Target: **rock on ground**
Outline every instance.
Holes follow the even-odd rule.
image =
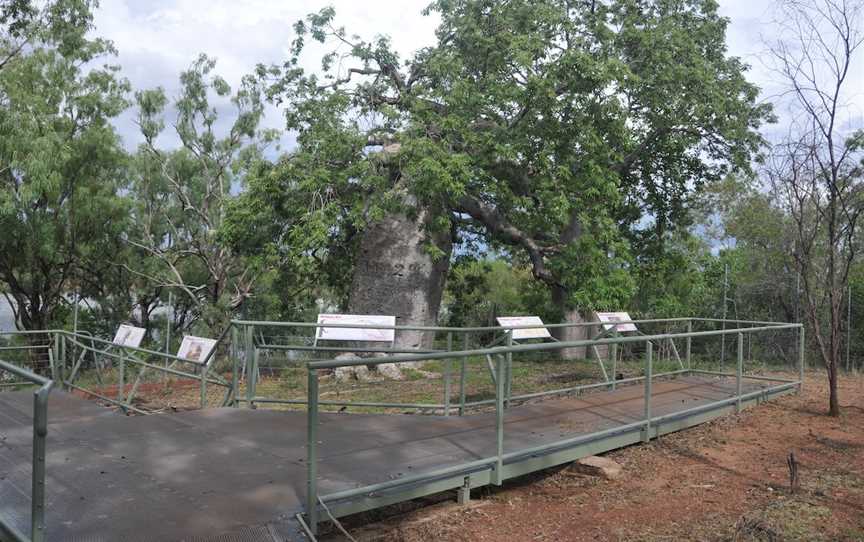
[[[598,456],[590,456],[575,461],[571,466],[571,470],[585,474],[600,477],[611,480],[619,479],[623,472],[621,465],[610,459]]]

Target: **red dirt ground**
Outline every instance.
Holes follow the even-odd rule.
[[[808,377],[803,396],[788,396],[737,415],[606,455],[623,465],[624,475],[618,480],[608,481],[575,473],[566,467],[512,481],[501,488],[476,490],[470,506],[460,507],[446,500],[416,502],[380,512],[346,519],[343,523],[357,540],[392,542],[439,541],[635,541],[702,540],[711,541],[850,540],[864,541],[864,376],[842,378],[841,386],[842,417],[834,419],[824,415],[827,399],[823,374]],[[800,490],[790,492],[787,458],[792,451],[800,464]],[[329,541],[344,540],[338,534],[322,537]]]

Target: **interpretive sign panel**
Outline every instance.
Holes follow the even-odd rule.
[[[627,323],[615,324],[615,322],[628,322],[632,319],[628,312],[599,312],[596,313],[599,320],[602,323],[605,330],[612,330],[613,328],[618,332],[633,332],[638,331],[636,325],[633,323]]]
[[[119,327],[112,342],[116,345],[128,347],[139,348],[146,332],[146,329],[124,324],[119,326]]]
[[[207,359],[217,342],[215,339],[190,336],[184,336],[177,354],[178,357],[201,363]]]
[[[383,342],[393,342],[395,338],[395,329],[370,329],[364,326],[395,326],[396,316],[380,315],[323,314],[318,314],[317,324],[324,324],[355,325],[359,327],[318,327],[316,333],[316,340],[346,341]]]
[[[537,325],[542,327],[518,329],[512,329],[513,340],[540,339],[551,338],[551,334],[547,328],[543,327],[544,325],[540,317],[534,316],[516,316],[514,317],[497,317],[498,324],[503,327],[508,328],[523,326]]]

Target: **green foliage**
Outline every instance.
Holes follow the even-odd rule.
[[[245,207],[262,211],[279,253],[291,246],[289,262],[316,253],[338,282],[350,271],[350,260],[330,260],[353,252],[355,232],[389,212],[431,209],[436,219],[426,224],[429,232],[453,232],[462,243],[510,254],[515,265],[529,264],[535,278],[566,292],[565,305],[587,308],[621,306],[634,292],[633,261],[648,251],[664,252],[649,241],[688,223],[690,197],[707,181],[719,179],[731,171],[746,170],[761,141],[755,129],[769,117],[769,107],[756,104],[757,89],[744,79],[745,65],[726,54],[725,39],[726,20],[718,15],[716,3],[707,0],[637,2],[626,0],[575,4],[558,0],[501,2],[438,0],[427,9],[441,17],[437,43],[402,62],[384,37],[367,42],[334,25],[335,13],[330,7],[294,25],[297,34],[288,60],[282,66],[258,67],[258,77],[268,84],[268,95],[286,109],[287,128],[297,132],[297,148],[264,176],[251,179]],[[327,53],[317,74],[299,68],[308,39],[341,48],[341,61]]]
[[[108,121],[125,109],[128,84],[117,76],[116,66],[87,67],[113,53],[110,43],[84,38],[90,27],[89,2],[52,2],[44,15],[8,4],[3,16],[33,19],[8,27],[9,36],[26,36],[32,47],[10,50],[8,35],[1,45],[7,60],[0,70],[0,164],[0,232],[0,277],[17,306],[19,324],[26,328],[48,328],[53,323],[66,294],[85,271],[114,249],[128,209],[124,200],[118,196],[125,160],[118,136]]]
[[[445,325],[466,327],[479,326],[497,326],[495,318],[499,316],[536,314],[545,315],[549,312],[548,294],[532,280],[530,270],[526,267],[512,267],[504,260],[499,258],[478,260],[469,256],[460,256],[453,264],[447,283],[443,310]]]
[[[253,250],[244,254],[232,248],[231,241],[245,225],[225,222],[229,207],[243,178],[265,169],[263,151],[276,137],[275,132],[258,128],[264,112],[259,90],[251,79],[244,79],[239,90],[233,93],[226,81],[214,73],[215,61],[201,54],[190,68],[180,75],[181,93],[173,104],[178,114],[172,126],[182,145],[176,150],[161,150],[155,141],[166,125],[164,117],[168,101],[162,88],[137,92],[138,122],[145,140],[132,162],[134,167],[129,190],[130,199],[135,202],[129,242],[143,257],[126,265],[128,271],[154,288],[176,292],[175,325],[182,330],[197,325],[203,333],[218,334],[251,294],[255,284],[264,275],[268,254]],[[233,104],[235,115],[224,134],[218,127],[217,103]]]

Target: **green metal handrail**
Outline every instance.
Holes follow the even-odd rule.
[[[285,322],[242,320],[238,319],[232,320],[232,324],[239,326],[268,327],[330,328],[347,328],[377,330],[429,331],[467,333],[543,328],[552,329],[572,327],[587,327],[605,325],[664,323],[682,323],[699,321],[708,322],[723,322],[719,319],[695,317],[678,317],[676,318],[667,318],[632,320],[624,320],[606,323],[597,321],[581,322],[572,322],[549,324],[531,324],[516,326],[446,327],[448,326],[394,325],[379,325],[300,322]],[[735,324],[755,324],[768,325],[773,327],[789,325],[788,323],[739,320],[727,320],[726,323]]]
[[[789,329],[800,329],[802,324],[778,324],[770,326],[665,334],[626,336],[592,340],[563,341],[550,343],[528,344],[482,348],[464,351],[438,352],[423,354],[411,354],[397,355],[367,359],[366,358],[343,360],[314,360],[306,362],[310,369],[331,369],[364,365],[375,365],[387,363],[449,359],[461,357],[495,355],[526,352],[558,350],[577,347],[658,341],[673,338],[697,338],[744,333],[755,333],[768,330]]]
[[[48,398],[54,384],[52,380],[6,362],[0,361],[0,369],[41,387],[34,392],[34,403],[32,466],[31,507],[31,528],[29,537],[10,524],[6,524],[0,517],[0,532],[16,542],[43,542],[46,538],[45,509],[45,484],[46,468],[45,461],[46,449],[48,405]]]
[[[549,453],[553,450],[571,446],[602,434],[612,434],[639,429],[644,443],[658,435],[658,424],[675,417],[734,404],[739,412],[744,401],[760,396],[764,391],[743,393],[742,380],[749,377],[743,374],[743,335],[779,329],[796,329],[798,334],[798,380],[770,379],[780,383],[771,390],[803,389],[804,371],[804,329],[802,324],[766,323],[751,321],[741,321],[736,323],[752,326],[710,331],[692,331],[692,321],[712,319],[681,318],[672,320],[687,322],[687,332],[634,336],[616,336],[609,338],[536,344],[514,345],[510,339],[507,345],[469,350],[393,355],[379,358],[351,360],[317,360],[307,362],[307,459],[306,523],[312,534],[316,534],[319,520],[319,502],[340,500],[362,495],[370,495],[381,491],[438,477],[457,475],[474,469],[489,470],[491,482],[499,486],[503,481],[503,467],[505,462],[515,457]],[[321,371],[344,367],[413,361],[442,360],[484,355],[497,356],[495,404],[496,418],[496,452],[495,456],[434,471],[321,496],[318,489],[318,447],[319,405],[326,404],[319,398],[319,375]],[[583,435],[540,446],[507,453],[504,449],[504,412],[506,401],[514,399],[508,396],[505,380],[508,362],[513,353],[556,350],[595,345],[613,345],[645,342],[644,377],[628,379],[629,381],[644,380],[644,410],[642,420],[589,435]],[[691,408],[670,415],[654,416],[652,409],[652,381],[660,376],[696,372],[689,365],[692,338],[734,335],[738,338],[736,373],[735,397]],[[687,368],[669,373],[653,374],[653,342],[680,337],[687,340],[686,358],[688,362]],[[543,394],[527,394],[527,398]]]

